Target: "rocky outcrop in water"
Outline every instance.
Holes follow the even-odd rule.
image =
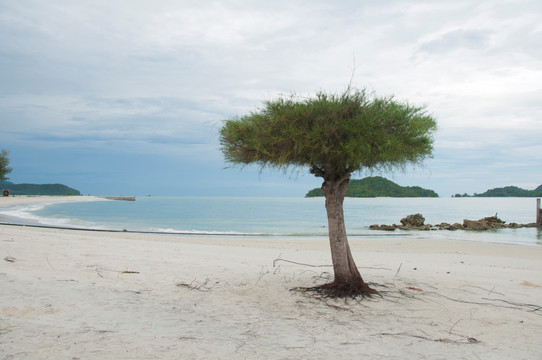
[[[511,223],[507,224],[496,216],[487,217],[477,220],[472,220],[464,219],[463,224],[457,223],[450,224],[445,222],[435,225],[425,224],[425,219],[421,213],[410,215],[400,220],[401,225],[394,224],[390,225],[381,225],[375,224],[368,227],[372,230],[394,231],[395,229],[408,230],[422,230],[426,231],[433,230],[476,230],[480,231],[494,229],[513,228],[532,227],[536,227],[536,223],[523,224]]]

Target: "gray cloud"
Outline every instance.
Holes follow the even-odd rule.
[[[439,37],[438,39],[422,43],[419,50],[431,53],[445,53],[457,50],[475,50],[482,51],[486,49],[489,43],[490,31],[482,30],[477,31],[473,30],[465,30],[460,29],[448,32]]]

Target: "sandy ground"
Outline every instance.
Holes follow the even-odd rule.
[[[371,282],[382,295],[362,300],[325,300],[291,290],[325,282],[331,274],[328,242],[321,239],[258,239],[227,237],[187,237],[49,229],[0,225],[0,359],[377,359],[542,359],[542,247],[418,239],[351,239],[354,257],[366,281]]]
[[[52,202],[56,203],[61,202],[73,202],[90,201],[94,201],[103,199],[102,197],[88,196],[11,196],[9,197],[0,197],[0,207],[6,207],[10,206],[31,204],[40,203],[48,203]]]

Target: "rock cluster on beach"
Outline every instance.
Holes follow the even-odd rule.
[[[425,224],[425,219],[422,214],[416,214],[410,215],[400,220],[401,225],[394,224],[390,225],[381,225],[375,224],[368,227],[372,230],[377,230],[394,231],[395,229],[408,230],[478,230],[500,229],[507,228],[536,227],[536,223],[523,224],[511,223],[507,224],[496,216],[487,217],[477,220],[472,220],[464,219],[463,224],[457,223],[450,224],[445,222],[435,225]]]

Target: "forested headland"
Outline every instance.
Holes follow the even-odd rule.
[[[354,179],[349,181],[347,189],[346,197],[438,197],[438,194],[432,190],[422,188],[418,186],[409,186],[403,187],[385,178],[378,176],[374,177],[368,177],[361,179]],[[304,197],[320,197],[325,195],[320,188],[316,188],[309,191]]]
[[[81,195],[79,190],[77,190],[62,184],[30,184],[28,183],[16,184],[6,181],[2,183],[2,189],[10,189],[10,195],[31,195],[64,196],[68,196]]]
[[[455,194],[454,197],[542,197],[542,184],[533,190],[528,190],[524,189],[514,186],[509,186],[498,188],[494,188],[480,194],[474,193],[473,195],[463,194]]]

